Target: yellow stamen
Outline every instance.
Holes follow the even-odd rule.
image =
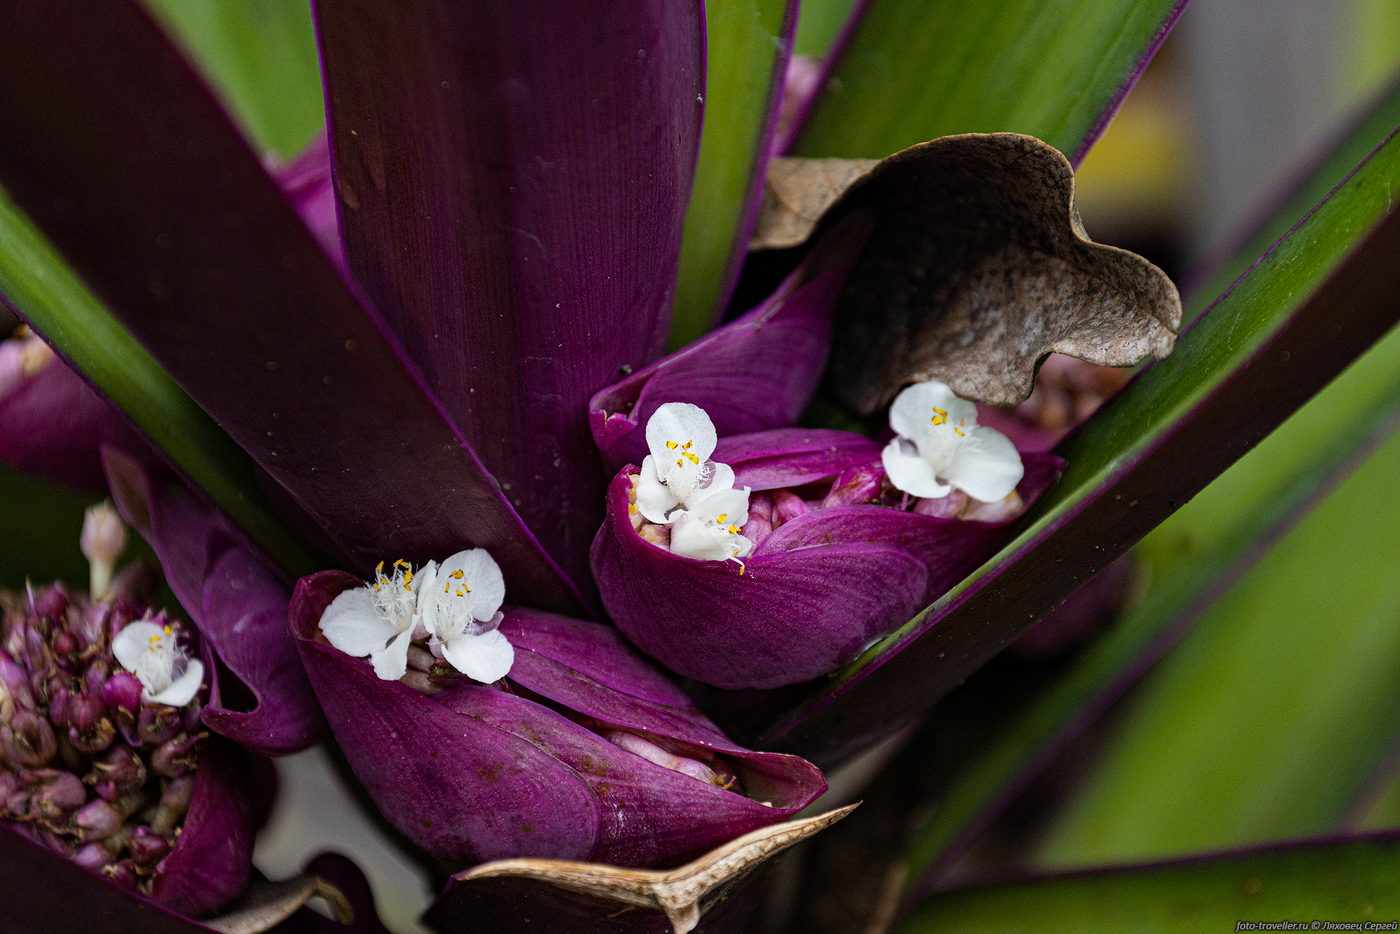
[[[682,447],[683,449],[687,450],[691,448],[694,444],[693,439],[686,441]]]
[[[727,513],[723,513],[725,514],[720,514],[715,517],[715,521],[719,524],[723,524],[727,519]]]
[[[961,437],[966,437],[966,433],[960,428],[955,427],[954,430],[957,435]]]
[[[689,452],[685,452],[683,456],[694,464],[698,465],[700,462],[698,456],[694,454]]]
[[[458,580],[463,579],[464,575],[464,569],[458,569],[448,575],[451,579]]]
[[[678,458],[676,462],[677,466],[679,467],[683,467],[684,463],[682,459]]]
[[[636,515],[638,511],[638,506],[634,503],[628,503],[628,511],[629,515]]]
[[[736,535],[740,533],[740,528],[736,525],[732,524],[728,526],[727,531],[730,534]]]
[[[948,414],[946,410],[937,407],[933,407],[933,415],[931,419],[932,426],[941,426],[947,422]]]
[[[407,569],[411,568],[411,564],[403,559],[399,559],[394,562],[393,566],[396,568],[402,568]]]
[[[675,450],[679,446],[677,442],[669,440],[668,439],[665,443],[668,450]]]
[[[376,566],[376,575],[382,575],[383,570],[384,566],[384,561],[382,559]]]

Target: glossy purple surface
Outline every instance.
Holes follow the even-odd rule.
[[[550,553],[580,580],[586,573],[587,543],[601,516],[600,496],[606,480],[591,453],[585,404],[593,393],[660,354],[667,329],[683,219],[698,145],[704,83],[703,11],[693,0],[632,0],[626,3],[575,5],[543,0],[428,1],[408,5],[384,0],[337,0],[316,4],[342,223],[350,267],[423,372],[428,383]],[[385,68],[387,61],[413,62],[412,68]]]
[[[538,546],[470,447],[461,438],[379,316],[342,275],[206,87],[137,5],[123,0],[59,0],[40,9],[22,3],[0,6],[0,119],[8,144],[0,148],[0,181],[122,322],[171,374],[327,532],[355,567],[370,568],[384,556],[424,559],[469,544],[490,548],[513,584],[529,588],[542,606],[575,607],[574,589]]]
[[[769,299],[741,317],[676,352],[640,370],[594,396],[588,406],[593,437],[610,472],[628,463],[640,463],[647,452],[644,434],[646,422],[661,404],[684,401],[706,409],[721,436],[774,429],[794,424],[814,393],[829,352],[832,311],[849,267],[839,262],[806,279],[807,272],[794,273]]]

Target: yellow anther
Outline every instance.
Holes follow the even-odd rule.
[[[384,566],[384,561],[382,559],[376,566],[376,575],[382,575],[383,570]]]
[[[669,440],[665,442],[668,450],[674,450],[679,447],[678,443],[674,441]]]
[[[411,569],[411,564],[403,559],[399,559],[394,562],[393,567],[398,568]]]
[[[730,534],[736,535],[740,533],[740,528],[736,525],[732,524],[727,527],[727,532]]]
[[[966,433],[960,428],[955,427],[954,430],[957,435],[961,437],[966,437]]]
[[[685,452],[683,456],[694,464],[698,465],[700,461],[697,455],[689,452]]]
[[[444,593],[447,594],[450,592],[450,583],[444,583]]]
[[[718,514],[715,518],[716,523],[723,524],[727,519],[727,513],[722,514]]]
[[[158,645],[161,641],[160,635],[153,635],[149,637],[149,641],[152,646]]]
[[[690,449],[694,443],[693,439],[686,441],[681,447],[686,450]]]
[[[448,575],[451,579],[458,580],[463,579],[464,575],[464,569],[457,569]]]
[[[948,414],[946,410],[934,406],[931,422],[934,426],[941,426],[947,422]]]
[[[456,591],[456,596],[463,597],[470,592],[470,588],[468,588],[463,585],[458,587]]]
[[[635,515],[638,511],[638,506],[634,503],[628,503],[628,511],[629,515]]]
[[[683,467],[684,463],[683,459],[678,458],[676,462],[677,466]]]
[[[163,631],[166,636],[172,635],[172,628],[168,625],[163,626]]]

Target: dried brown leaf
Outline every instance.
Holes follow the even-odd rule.
[[[821,218],[816,239],[840,225],[842,238],[863,233],[866,242],[838,306],[829,384],[835,396],[863,415],[879,410],[908,382],[934,378],[944,381],[963,397],[995,404],[1014,404],[1031,393],[1036,365],[1052,350],[1107,366],[1126,366],[1171,352],[1182,309],[1177,290],[1162,271],[1134,253],[1089,241],[1075,210],[1073,170],[1061,153],[1034,137],[1004,133],[945,137],[896,153],[859,177]],[[841,176],[829,159],[808,173],[832,180]],[[780,175],[803,175],[789,160],[778,160]]]
[[[346,896],[336,887],[318,876],[303,874],[290,879],[276,882],[254,881],[239,900],[221,915],[202,923],[208,927],[223,934],[262,934],[289,918],[314,897],[320,896],[329,904],[336,919],[345,925],[354,921],[354,913]]]
[[[775,825],[747,833],[678,868],[663,870],[643,870],[581,862],[539,859],[511,859],[492,862],[455,875],[445,896],[456,902],[443,916],[472,913],[464,902],[477,894],[494,901],[503,897],[523,907],[531,902],[547,905],[554,924],[563,920],[557,912],[570,910],[594,915],[596,930],[641,931],[664,930],[663,914],[676,934],[689,934],[709,908],[725,898],[731,887],[781,852],[841,820],[857,806],[852,805],[816,816]],[[586,898],[572,901],[558,899],[558,890]],[[429,922],[441,923],[430,911]],[[570,919],[571,931],[580,926]],[[645,914],[628,917],[639,910]]]
[[[759,216],[750,249],[777,249],[797,246],[805,241],[828,208],[858,179],[877,164],[877,160],[828,158],[775,158],[769,164]]]

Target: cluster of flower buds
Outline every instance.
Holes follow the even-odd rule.
[[[148,895],[160,864],[174,846],[194,791],[196,762],[205,737],[200,728],[202,667],[178,645],[184,635],[178,622],[145,610],[119,579],[116,592],[100,601],[57,584],[22,594],[0,594],[0,819],[88,868]]]

